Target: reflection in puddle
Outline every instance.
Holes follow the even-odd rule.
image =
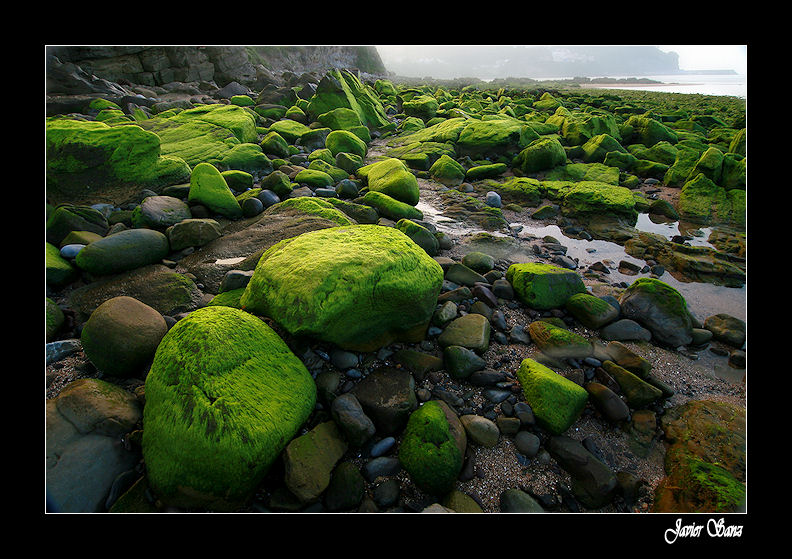
[[[578,269],[585,269],[597,261],[611,260],[614,266],[607,279],[611,283],[625,282],[629,284],[639,277],[648,277],[648,274],[628,275],[620,273],[616,268],[621,261],[627,261],[642,267],[646,264],[643,260],[628,255],[622,246],[611,241],[578,239],[567,237],[557,225],[536,226],[521,221],[510,225],[522,228],[517,235],[518,239],[527,240],[552,236],[567,248],[566,256],[578,260]],[[687,301],[689,309],[702,321],[713,314],[725,313],[745,321],[747,314],[746,287],[733,288],[706,283],[690,282],[681,282],[666,271],[660,279],[680,292]],[[441,212],[422,199],[416,207],[423,212],[425,220],[434,224],[438,230],[456,236],[475,234],[481,231],[480,227],[459,222],[443,216]],[[639,214],[636,229],[661,235],[670,238],[675,235],[684,234],[693,236],[694,229],[687,228],[679,222],[653,222],[647,214]],[[519,246],[515,243],[507,245],[509,254],[492,254],[497,258],[507,258],[515,262],[527,262],[537,260],[529,246]],[[689,244],[712,247],[706,240],[711,232],[710,228],[699,228]],[[509,236],[493,232],[488,232],[494,236]]]

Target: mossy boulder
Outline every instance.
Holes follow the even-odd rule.
[[[316,386],[307,369],[272,329],[259,319],[240,310],[222,306],[200,308],[177,323],[161,341],[146,381],[146,404],[144,410],[142,448],[152,493],[164,503],[179,507],[196,507],[209,510],[232,511],[249,501],[263,477],[312,411],[316,400]]]
[[[188,198],[189,202],[201,204],[216,213],[233,219],[242,217],[242,210],[219,170],[209,163],[200,163],[193,169],[190,179],[190,188]]]
[[[628,287],[621,295],[619,299],[622,316],[636,321],[652,332],[653,339],[663,344],[674,347],[691,343],[692,339],[691,335],[692,323],[685,299],[678,291],[669,285],[655,278],[639,278]]]
[[[619,309],[618,309],[603,299],[586,293],[577,293],[569,298],[565,304],[565,308],[579,321],[586,327],[594,329],[598,329],[619,318]]]
[[[111,235],[88,245],[78,253],[75,262],[79,268],[95,275],[104,275],[120,273],[160,262],[169,253],[169,245],[167,237],[161,232],[150,229],[129,229]]]
[[[545,173],[545,181],[570,181],[574,182],[585,181],[591,181],[604,183],[612,185],[619,185],[621,175],[620,170],[616,167],[610,167],[602,163],[569,163],[571,164],[562,165],[550,170]]]
[[[263,138],[259,144],[264,154],[267,154],[275,157],[286,158],[290,155],[289,145],[285,139],[276,131],[269,131]]]
[[[335,421],[330,420],[319,424],[306,433],[293,439],[286,447],[283,453],[284,473],[284,482],[289,491],[303,503],[313,502],[317,500],[329,485],[331,480],[331,474],[337,462],[341,459],[348,448],[348,444]]]
[[[340,152],[350,153],[363,158],[367,155],[367,144],[357,136],[351,132],[346,130],[334,130],[328,134],[325,143],[326,148],[332,152],[333,156],[337,156]]]
[[[665,456],[665,468],[667,477],[661,480],[655,490],[653,511],[669,513],[718,513],[741,512],[745,511],[746,481],[746,413],[744,409],[729,403],[706,400],[695,400],[666,409],[661,424],[668,446]]]
[[[464,181],[466,174],[464,167],[459,163],[444,153],[429,169],[430,176],[435,180],[449,187],[455,187],[459,185]]]
[[[369,190],[365,195],[355,200],[355,202],[373,207],[380,215],[395,221],[402,219],[412,219],[423,220],[423,212],[411,205],[400,201],[381,192]]]
[[[544,263],[525,263],[511,265],[507,271],[506,278],[512,285],[515,292],[523,303],[534,309],[543,310],[563,307],[570,297],[578,293],[586,293],[586,289],[579,275],[572,270]]]
[[[52,202],[72,201],[104,194],[111,199],[126,196],[129,190],[121,189],[122,194],[115,193],[111,188],[134,186],[138,188],[154,188],[185,181],[190,171],[187,163],[179,157],[165,157],[166,153],[162,152],[160,137],[135,125],[110,126],[104,122],[74,120],[66,118],[48,118],[46,122],[46,173],[48,197]]]
[[[339,107],[317,116],[316,120],[323,126],[335,130],[347,130],[353,127],[360,126],[362,123],[359,116],[354,110],[344,107]]]
[[[241,143],[232,147],[217,163],[218,168],[228,170],[236,170],[246,172],[256,176],[266,175],[273,171],[272,161],[264,154],[261,146],[255,143]]]
[[[422,340],[431,318],[443,279],[443,271],[439,264],[405,235],[396,229],[370,225],[358,225],[315,231],[282,241],[263,253],[241,300],[243,308],[251,312],[270,317],[293,335],[303,335],[334,343],[343,348],[364,351],[376,349],[393,341],[417,341]]]
[[[336,181],[328,174],[322,171],[315,169],[307,169],[307,168],[297,173],[294,179],[298,184],[305,185],[314,188],[320,188],[329,187],[335,184]]]
[[[713,147],[709,147],[700,157],[691,170],[688,179],[693,179],[700,173],[709,179],[714,183],[720,183],[724,156],[720,149]]]
[[[454,414],[440,401],[428,401],[412,413],[407,422],[399,449],[398,457],[403,467],[417,486],[432,495],[444,495],[452,490],[462,467],[466,443],[460,444],[465,438],[464,432]]]
[[[203,162],[217,165],[233,147],[241,143],[256,142],[258,135],[256,128],[256,116],[248,109],[233,105],[211,104],[188,109],[169,115],[162,113],[153,118],[136,123],[161,138],[161,154],[181,159],[192,167]]]
[[[523,122],[515,119],[505,118],[500,118],[489,120],[470,120],[460,132],[455,144],[459,155],[475,157],[491,155],[500,155],[510,152],[517,153],[531,142],[539,138],[539,135]]]
[[[80,337],[83,349],[90,360],[96,367],[107,375],[119,377],[133,376],[142,372],[143,367],[150,363],[161,340],[168,330],[166,322],[161,314],[149,306],[131,297],[121,296],[104,301],[93,313],[83,328]]]
[[[593,162],[603,162],[608,153],[613,152],[627,153],[627,150],[614,138],[606,134],[601,134],[591,138],[582,145],[583,157],[584,162],[590,163]]]
[[[60,255],[60,250],[54,245],[45,242],[45,276],[47,285],[56,288],[62,287],[70,283],[79,277],[79,270],[74,267],[71,263]]]
[[[338,108],[347,108],[353,110],[358,116],[361,124],[372,129],[393,129],[392,125],[385,114],[384,108],[376,91],[368,85],[363,83],[356,75],[346,70],[333,69],[325,74],[317,85],[316,91],[309,101],[307,109],[308,115],[314,118]]]
[[[305,125],[299,122],[286,118],[274,122],[269,128],[269,132],[276,132],[290,144],[295,144],[302,136],[311,130]]]
[[[401,219],[396,224],[396,228],[401,231],[422,248],[426,251],[429,256],[436,256],[439,250],[439,243],[436,237],[429,230],[409,219]]]
[[[536,179],[527,177],[508,177],[505,181],[501,182],[493,180],[488,180],[484,183],[486,187],[491,189],[498,193],[504,202],[514,203],[524,206],[533,207],[538,206],[545,196],[546,190],[542,183]]]
[[[477,165],[467,169],[465,179],[469,181],[474,181],[493,178],[500,176],[508,170],[508,166],[504,163],[492,163],[494,164]]]
[[[401,160],[394,158],[389,158],[357,169],[357,175],[364,178],[370,192],[375,192],[384,194],[402,203],[414,206],[418,203],[420,193],[416,177]]]
[[[549,169],[566,162],[567,158],[566,152],[558,140],[554,138],[539,138],[527,145],[517,156],[512,163],[512,166],[527,174]]]
[[[643,409],[662,396],[663,392],[658,388],[650,384],[635,374],[609,360],[603,362],[602,367],[617,383],[629,407],[638,410]]]
[[[634,195],[631,189],[595,181],[581,181],[573,186],[564,194],[562,204],[562,211],[567,215],[582,217],[601,215],[610,215],[624,218],[628,224],[636,223],[638,214]]]
[[[546,124],[557,126],[560,134],[568,146],[580,146],[597,135],[606,134],[619,141],[623,140],[619,128],[613,115],[601,112],[596,113],[572,111],[560,106],[555,109],[554,114],[547,118]]]
[[[107,233],[109,226],[107,219],[102,213],[92,207],[68,204],[63,204],[56,207],[47,220],[45,227],[46,241],[59,247],[64,238],[73,231],[88,231],[103,236]]]
[[[431,95],[426,94],[413,97],[408,101],[403,102],[402,109],[406,115],[419,118],[425,122],[428,121],[437,114],[439,107],[439,102]]]
[[[591,343],[585,338],[565,328],[554,325],[548,320],[536,320],[529,325],[528,330],[531,339],[541,350],[545,354],[553,358],[569,358],[578,359],[590,356],[593,351]]]
[[[745,191],[737,189],[727,190],[713,182],[702,173],[685,183],[679,195],[678,204],[679,216],[688,221],[704,224],[716,223],[740,225],[745,224]]]
[[[348,216],[327,199],[311,197],[294,197],[275,204],[266,210],[266,215],[273,215],[292,210],[295,210],[305,214],[314,215],[332,221],[341,226],[351,225],[355,224]]]
[[[516,374],[526,401],[530,406],[538,424],[552,434],[558,435],[568,430],[581,414],[588,400],[588,392],[580,386],[538,362],[532,359],[524,359],[521,364]]]
[[[665,141],[671,144],[676,144],[678,140],[678,136],[674,131],[657,120],[644,116],[633,115],[624,123],[632,129],[632,139],[638,143],[641,143],[648,147],[652,147],[659,142]]]

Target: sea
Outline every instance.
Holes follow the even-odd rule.
[[[621,85],[605,86],[608,88],[630,90],[637,90],[676,93],[696,94],[739,97],[747,100],[747,74],[673,74],[671,75],[622,76],[607,76],[614,78],[626,78],[635,77],[652,79],[663,83],[656,85]]]

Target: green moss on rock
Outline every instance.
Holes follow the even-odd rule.
[[[463,463],[463,455],[452,434],[447,417],[440,404],[435,401],[428,401],[410,415],[399,448],[399,461],[417,486],[433,495],[443,495],[452,490]]]
[[[506,278],[512,285],[517,295],[525,304],[534,309],[545,310],[562,307],[571,296],[577,293],[586,293],[586,289],[579,275],[572,270],[543,263],[512,264],[507,271]]]
[[[530,405],[538,424],[543,428],[556,435],[564,433],[581,414],[588,400],[588,393],[585,389],[532,359],[524,359],[516,374],[526,401]]]
[[[199,309],[177,323],[161,341],[147,378],[142,448],[151,490],[161,502],[181,507],[198,507],[210,510],[232,511],[248,502],[267,471],[313,410],[316,399],[316,386],[304,365],[263,321],[240,310],[221,305]]]
[[[423,338],[432,315],[443,279],[443,271],[439,264],[405,235],[396,229],[371,225],[358,225],[313,231],[281,242],[264,252],[241,300],[243,309],[272,318],[293,335],[305,335],[334,343],[343,348],[370,351],[395,340],[417,341]]]

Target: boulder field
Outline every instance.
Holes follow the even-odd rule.
[[[81,109],[46,117],[46,497],[50,512],[647,512],[731,512],[743,510],[745,499],[745,322],[724,312],[701,319],[662,274],[672,272],[696,281],[738,286],[745,282],[745,109],[599,92],[403,84],[336,68],[324,74],[285,75],[283,87],[175,83],[166,88],[115,85],[111,93],[77,96],[68,106]],[[648,261],[633,282],[606,283],[607,269],[581,271],[555,238],[518,252],[513,220],[562,223],[582,239],[620,240],[628,253]],[[638,231],[635,221],[651,210],[713,228],[711,249]],[[669,360],[695,361],[699,354],[743,375],[742,382],[716,382],[696,369],[667,367]]]

